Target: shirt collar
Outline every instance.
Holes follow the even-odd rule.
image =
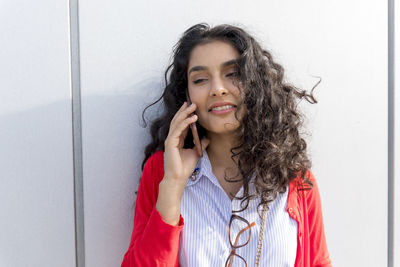
[[[204,149],[203,154],[203,155],[204,156],[200,157],[192,174],[188,179],[186,186],[191,186],[195,184],[204,176],[208,177],[207,175],[207,171],[208,169],[212,172],[211,164],[210,163],[207,152]],[[165,152],[163,152],[163,157],[164,171],[165,169]],[[197,172],[194,170],[199,170]]]
[[[208,178],[212,183],[218,187],[221,187],[218,181],[214,175],[213,174],[212,167],[207,153],[205,149],[203,152],[203,156],[199,159],[196,165],[195,170],[198,168],[197,172],[194,171],[191,177],[189,177],[186,186],[187,187],[194,185],[200,181],[204,177]],[[254,180],[255,176],[253,175],[249,184],[249,193],[252,194],[256,193],[256,189],[254,184]],[[237,196],[241,196],[243,190],[242,186],[237,195]]]
[[[204,176],[208,177],[207,175],[207,171],[208,169],[212,170],[210,162],[206,150],[203,151],[203,156],[199,158],[199,159],[196,165],[195,169],[193,173],[189,178],[186,186],[191,186],[195,184]],[[198,171],[196,173],[196,169],[197,167]]]

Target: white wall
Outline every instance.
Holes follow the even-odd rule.
[[[323,80],[314,93],[320,102],[313,106],[303,105],[309,115],[310,151],[314,163],[313,170],[319,183],[322,197],[328,245],[335,266],[385,266],[387,262],[387,3],[383,1],[315,1],[306,2],[284,1],[253,1],[245,6],[242,1],[204,1],[200,2],[170,1],[85,1],[80,4],[81,59],[82,73],[84,166],[85,180],[85,216],[86,260],[87,266],[108,266],[119,263],[128,246],[132,227],[134,192],[137,188],[144,145],[148,138],[144,130],[139,127],[139,119],[142,108],[160,93],[162,78],[173,46],[183,31],[193,24],[204,21],[215,25],[221,23],[240,23],[258,38],[267,48],[271,49],[276,58],[287,70],[287,79],[309,90],[317,80],[312,75],[321,76]],[[108,257],[98,257],[106,253]]]
[[[1,83],[0,96],[0,251],[0,267],[36,266],[61,266],[70,267],[75,265],[74,214],[71,123],[69,44],[68,2],[46,0],[40,1],[18,0],[20,1],[0,1],[0,79]]]
[[[232,23],[243,27],[253,34],[286,70],[287,81],[308,90],[318,81],[313,76],[322,76],[322,82],[314,91],[319,104],[310,105],[306,102],[301,105],[308,117],[307,123],[309,150],[313,163],[312,169],[320,187],[328,246],[334,266],[387,266],[387,115],[387,2],[352,0],[295,2],[285,0],[253,1],[246,5],[236,0],[192,2],[184,1],[122,1],[88,0],[79,2],[84,196],[85,236],[85,258],[87,267],[118,266],[129,244],[133,221],[133,205],[141,171],[142,151],[150,136],[139,125],[142,109],[161,94],[164,73],[174,45],[184,30],[196,23],[207,22],[211,24]],[[55,266],[75,266],[73,163],[69,38],[68,2],[8,0],[0,2],[0,76],[2,83],[0,94],[0,213],[0,266]],[[399,229],[399,204],[395,220]],[[395,245],[399,246],[400,238],[397,230]],[[397,204],[400,193],[397,182]],[[400,124],[396,117],[397,131]],[[397,141],[396,152],[400,153]]]

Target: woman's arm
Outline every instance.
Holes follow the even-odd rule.
[[[187,135],[189,124],[197,121],[198,117],[196,115],[190,116],[197,109],[195,104],[188,106],[186,101],[177,112],[171,122],[168,135],[164,143],[165,153],[165,160],[162,151],[158,151],[148,159],[143,170],[142,179],[139,188],[135,210],[134,227],[128,252],[125,255],[122,267],[139,266],[179,266],[178,260],[179,244],[179,236],[183,226],[183,219],[180,213],[180,206],[182,197],[187,181],[195,166],[199,158],[199,156],[195,148],[189,149],[183,149],[184,141]],[[205,150],[209,143],[208,139],[205,138],[201,140],[202,148]]]
[[[157,201],[159,189],[159,184],[163,177],[162,164],[163,166],[163,155],[162,151],[158,151],[148,159],[144,167],[136,201],[135,210],[133,231],[129,248],[124,257],[121,267],[164,266],[162,267],[178,266],[179,236],[182,230],[184,222],[182,217],[179,213],[179,219],[176,227],[165,222],[155,207]]]
[[[308,221],[310,244],[310,266],[317,267],[328,267],[332,266],[327,246],[324,227],[323,221],[322,208],[321,202],[320,195],[317,183],[314,176],[310,170],[309,172],[309,179],[313,184],[313,188],[307,192]]]

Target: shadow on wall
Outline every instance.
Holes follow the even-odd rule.
[[[74,212],[73,171],[72,109],[70,100],[65,100],[1,116],[0,146],[5,153],[0,153],[0,175],[2,183],[0,190],[2,213],[8,217],[0,222],[1,236],[14,237],[6,242],[0,242],[0,251],[4,261],[17,265],[29,258],[33,265],[49,266],[57,259],[74,259]],[[97,95],[82,95],[82,151],[84,186],[85,241],[88,261],[97,261],[91,255],[102,253],[109,256],[101,259],[102,264],[93,266],[118,266],[129,243],[133,222],[135,195],[141,174],[141,163],[143,159],[143,150],[149,139],[148,130],[142,128],[141,114],[144,108],[161,96],[161,84],[150,78],[130,86],[122,92],[115,90],[111,94]],[[159,103],[146,111],[146,118],[152,118],[155,112],[161,112],[162,107]],[[42,254],[33,248],[54,253],[43,262]],[[26,251],[25,260],[18,258],[15,251]],[[66,260],[66,266],[73,266],[72,262]],[[30,223],[30,227],[21,226]],[[26,248],[32,248],[30,253]]]

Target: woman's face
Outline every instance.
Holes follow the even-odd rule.
[[[209,132],[220,134],[228,133],[238,128],[239,122],[235,117],[236,107],[241,100],[237,77],[237,69],[235,62],[239,57],[239,53],[231,44],[221,41],[214,41],[209,43],[197,45],[192,51],[190,56],[187,75],[188,79],[188,89],[191,101],[197,105],[196,112],[198,116],[198,122]],[[243,116],[242,112],[238,112],[238,119]]]

